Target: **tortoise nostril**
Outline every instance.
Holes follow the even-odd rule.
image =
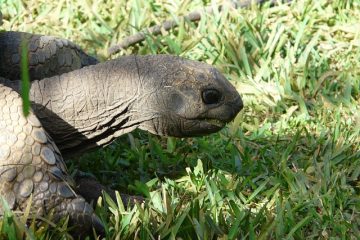
[[[214,89],[207,89],[202,92],[202,99],[205,104],[215,104],[219,103],[222,97],[220,92],[218,90]]]

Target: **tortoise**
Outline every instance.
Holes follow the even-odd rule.
[[[64,160],[86,151],[110,144],[116,138],[138,128],[157,135],[180,137],[201,136],[219,131],[236,116],[243,106],[242,99],[236,90],[216,68],[207,64],[171,55],[130,55],[100,63],[97,59],[87,54],[71,41],[55,37],[19,32],[0,32],[0,39],[0,194],[5,202],[0,202],[0,216],[7,205],[12,210],[23,211],[32,198],[32,210],[39,216],[43,216],[52,211],[54,215],[54,222],[67,215],[78,233],[87,232],[91,226],[100,232],[102,228],[101,222],[94,212],[92,207],[77,190],[75,182],[68,173]],[[23,104],[19,93],[21,89],[20,72],[20,62],[21,42],[25,38],[28,48],[29,69],[31,84],[30,91],[31,111],[25,118],[22,108]]]

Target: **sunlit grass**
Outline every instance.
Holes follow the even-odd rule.
[[[229,9],[206,16],[198,23],[181,22],[179,27],[160,36],[148,36],[144,42],[116,55],[170,53],[213,64],[219,68],[237,88],[245,101],[245,108],[229,126],[221,132],[207,137],[187,139],[162,138],[138,131],[123,137],[105,149],[85,155],[78,161],[68,162],[71,170],[79,168],[92,173],[103,183],[123,192],[145,196],[147,200],[145,205],[126,209],[120,201],[114,202],[108,197],[98,202],[97,213],[103,219],[109,239],[159,239],[357,239],[360,234],[360,146],[360,1],[296,1],[289,5],[254,7],[246,9]],[[26,31],[59,36],[70,39],[80,45],[88,52],[106,60],[109,47],[141,29],[160,23],[164,20],[216,3],[204,1],[109,1],[60,1],[52,3],[40,0],[30,3],[4,0],[1,6],[4,19],[2,29]],[[58,237],[66,228],[66,222],[58,224],[55,231],[48,231],[48,226],[40,230],[33,224],[26,231],[15,228],[7,216],[0,223],[0,237],[17,230],[29,237],[30,232],[37,238],[54,234]]]

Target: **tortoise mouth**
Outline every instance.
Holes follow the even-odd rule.
[[[217,132],[223,128],[226,124],[227,123],[218,119],[206,118],[202,118],[204,119],[196,119],[191,120],[187,119],[182,125],[181,133],[182,137],[191,137],[202,136],[213,133]]]

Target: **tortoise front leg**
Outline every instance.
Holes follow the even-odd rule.
[[[102,230],[102,225],[98,218],[94,213],[92,207],[86,202],[84,198],[76,194],[73,187],[73,181],[68,174],[61,155],[55,144],[48,135],[35,115],[31,111],[27,118],[23,116],[22,101],[18,93],[7,87],[0,84],[0,196],[2,196],[12,210],[24,211],[32,195],[32,213],[37,214],[34,216],[43,216],[53,211],[55,222],[67,215],[70,217],[70,223],[74,225],[74,233],[77,235],[87,232],[94,226],[97,230]],[[0,202],[0,217],[4,209]]]
[[[96,203],[99,197],[103,196],[103,192],[106,192],[116,203],[116,195],[114,190],[100,183],[96,178],[83,173],[78,171],[75,176],[76,188],[76,192],[85,198],[87,202],[92,203]],[[121,199],[125,206],[129,206],[131,207],[135,205],[135,203],[142,203],[145,201],[143,197],[139,196],[134,196],[120,193]]]

